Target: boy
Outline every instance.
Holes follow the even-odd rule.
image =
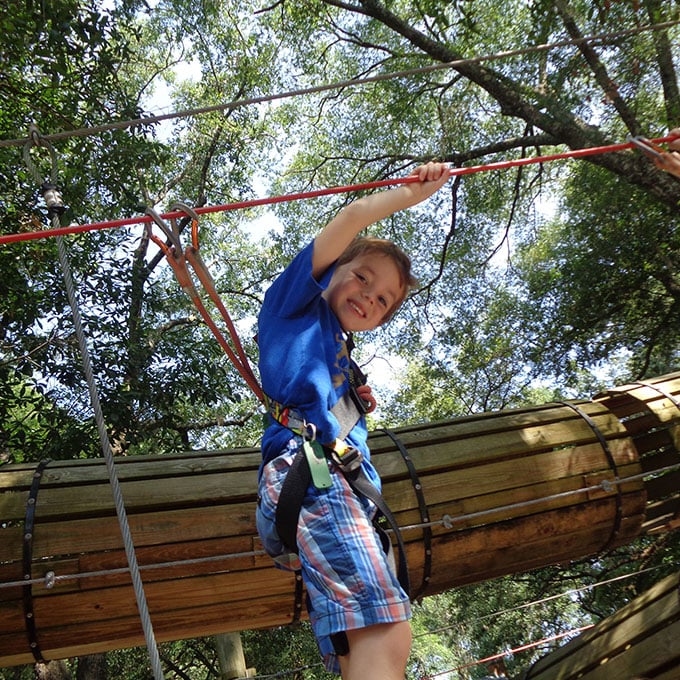
[[[366,196],[345,207],[294,260],[267,292],[259,318],[258,339],[262,385],[270,401],[269,424],[263,437],[257,517],[258,532],[268,553],[275,557],[287,552],[276,529],[276,509],[283,483],[305,439],[319,441],[327,450],[361,452],[357,459],[369,481],[379,490],[381,484],[366,444],[367,430],[363,414],[348,428],[333,410],[352,390],[352,367],[346,341],[352,332],[374,329],[387,321],[403,301],[415,281],[410,272],[410,259],[390,241],[355,238],[364,228],[400,210],[416,205],[440,189],[450,176],[447,165],[429,162],[412,172],[419,179],[390,190]],[[374,504],[354,492],[337,464],[322,459],[330,487],[319,489],[310,484],[302,501],[295,534],[303,581],[307,589],[310,620],[327,669],[341,674],[344,680],[403,680],[411,642],[409,599],[392,572],[372,523]],[[370,389],[366,385],[357,391],[364,400],[371,401]],[[298,430],[290,424],[294,420],[301,425]]]

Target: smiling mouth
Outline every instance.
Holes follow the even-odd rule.
[[[351,308],[360,316],[364,319],[366,315],[363,310],[358,305],[351,301],[347,302]]]

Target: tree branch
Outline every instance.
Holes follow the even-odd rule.
[[[542,93],[524,83],[519,83],[485,66],[475,63],[459,63],[451,67],[490,94],[500,105],[502,114],[522,119],[528,124],[549,134],[558,142],[574,149],[605,145],[612,142],[596,127],[588,124],[564,108],[561,102],[545,97]],[[671,176],[653,168],[647,160],[625,152],[593,155],[583,158],[587,162],[598,165],[622,177],[628,182],[641,187],[667,205],[675,209],[680,198],[680,188]],[[380,22],[408,40],[413,46],[440,62],[447,63],[461,60],[462,56],[445,44],[437,42],[416,29],[412,24],[401,19],[377,0],[361,0],[362,11],[351,5],[342,5],[349,11],[365,14]],[[322,0],[328,4],[335,4],[334,0]]]
[[[568,33],[574,40],[578,40],[577,47],[585,59],[608,100],[612,103],[630,133],[635,136],[642,133],[641,127],[634,114],[620,95],[617,84],[609,77],[606,68],[593,48],[589,43],[582,41],[583,35],[579,29],[574,18],[564,0],[555,0],[555,7]]]
[[[652,32],[652,38],[657,56],[657,60],[664,96],[667,120],[669,128],[675,127],[680,119],[680,92],[678,86],[678,79],[673,60],[673,52],[667,30]],[[645,3],[651,23],[655,22],[660,9],[660,0],[648,0]]]

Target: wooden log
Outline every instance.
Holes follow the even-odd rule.
[[[673,477],[646,483],[641,474],[679,462],[680,373],[606,392],[593,400],[552,404],[370,433],[372,456],[384,482],[384,494],[404,531],[414,595],[423,596],[466,584],[591,555],[634,540],[647,525],[657,532],[676,523],[678,491]],[[118,459],[116,465],[156,636],[165,640],[289,624],[301,613],[293,575],[273,568],[271,560],[262,554],[253,523],[260,452],[256,449]],[[0,587],[0,645],[0,666],[30,662],[33,657],[27,639],[24,595],[33,604],[37,648],[47,658],[59,658],[144,644],[105,464],[100,460],[50,462],[39,481],[29,574],[23,565],[24,523],[35,471],[34,465],[13,465],[0,468]],[[25,587],[25,577],[41,580]],[[645,513],[651,506],[656,514],[648,520]]]
[[[678,595],[679,575],[675,574],[664,579],[617,612],[557,650],[539,660],[524,674],[524,680],[609,680],[616,678],[646,677],[651,678],[678,678],[680,663],[680,599]]]

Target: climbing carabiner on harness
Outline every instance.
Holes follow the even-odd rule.
[[[665,150],[660,146],[652,142],[646,137],[639,135],[635,136],[629,135],[627,139],[630,143],[649,157],[653,159],[662,159],[662,154]]]
[[[180,237],[181,230],[174,219],[169,226],[162,217],[152,207],[147,207],[145,212],[153,219],[153,223],[146,223],[146,230],[149,238],[161,249],[170,265],[182,289],[192,301],[198,298],[198,293],[194,285],[186,263],[186,258],[182,248]],[[154,223],[161,229],[167,240],[165,241],[155,235],[152,228]]]

